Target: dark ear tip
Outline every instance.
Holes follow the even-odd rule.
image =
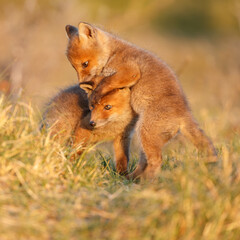
[[[71,25],[66,25],[65,28],[66,31],[69,38],[70,38],[79,31],[78,30],[76,27],[75,27]]]
[[[65,27],[66,32],[69,33],[73,31],[74,27],[75,26],[67,25]]]

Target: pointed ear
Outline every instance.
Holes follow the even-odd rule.
[[[71,37],[73,36],[77,34],[78,34],[78,29],[75,27],[71,25],[66,25],[65,29],[67,33],[69,39],[73,38]]]
[[[92,26],[89,24],[82,22],[80,22],[78,26],[78,30],[80,39],[81,41],[81,37],[84,37],[88,39],[92,39],[96,38],[96,29]]]
[[[82,89],[86,92],[88,96],[90,96],[93,90],[93,89],[92,85],[84,83],[79,85],[81,89]]]

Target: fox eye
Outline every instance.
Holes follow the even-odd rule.
[[[107,105],[103,108],[106,110],[109,110],[113,107],[111,105]]]
[[[84,70],[87,66],[88,68],[88,63],[90,62],[87,61],[82,63],[82,67]]]

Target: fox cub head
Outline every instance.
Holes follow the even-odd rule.
[[[109,57],[108,40],[107,34],[101,30],[89,24],[82,22],[81,21],[78,27],[79,28],[69,25],[66,26],[66,30],[69,40],[66,54],[70,62],[74,68],[77,72],[78,78],[80,83],[92,81],[91,80],[93,77],[99,75],[102,71]]]
[[[100,127],[108,123],[113,122],[119,122],[121,118],[123,122],[126,117],[128,121],[129,112],[132,112],[130,102],[130,89],[128,88],[124,88],[122,89],[116,89],[110,92],[106,95],[102,97],[100,101],[97,103],[91,101],[91,96],[89,99],[89,108],[91,112],[91,116],[89,124],[93,127],[96,128]]]

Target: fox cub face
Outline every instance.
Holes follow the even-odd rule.
[[[105,33],[89,24],[81,22],[77,28],[73,26],[69,25],[66,26],[66,30],[69,40],[66,54],[68,59],[74,68],[77,72],[78,78],[80,83],[86,82],[90,82],[93,77],[100,74],[108,59],[107,37]]]
[[[91,112],[91,117],[90,122],[89,122],[92,127],[97,128],[102,126],[110,122],[119,121],[120,117],[124,122],[124,117],[127,118],[129,111],[130,107],[131,109],[130,102],[130,89],[128,88],[124,88],[122,89],[116,89],[109,93],[103,97],[101,99],[98,103],[93,103],[91,102],[91,98],[90,96],[89,103],[89,108]]]

